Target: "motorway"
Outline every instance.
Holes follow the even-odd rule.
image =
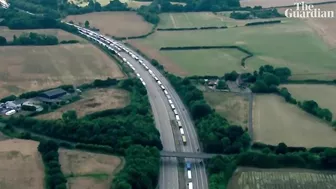
[[[197,152],[200,147],[194,125],[186,108],[178,95],[174,89],[165,77],[153,66],[146,59],[124,45],[127,48],[132,51],[132,53],[139,57],[154,73],[159,79],[166,88],[172,99],[171,99],[175,105],[176,109],[179,114],[186,135],[187,141],[187,145],[182,147],[182,152]],[[164,166],[161,166],[162,171],[160,175],[160,179],[159,184],[161,189],[171,189],[176,188],[168,184],[170,181],[170,179],[176,178],[175,182],[178,183],[177,173],[175,177],[175,170],[177,171],[177,167],[176,158],[162,158]],[[185,159],[192,163],[192,180],[194,189],[208,189],[208,184],[205,166],[204,167],[204,163],[199,160],[191,159]],[[135,60],[128,56],[128,57],[132,59],[126,59],[133,62],[131,62],[138,72],[140,73],[141,77],[146,77],[145,81],[147,90],[152,92],[153,88],[159,91],[160,96],[166,104],[166,111],[168,111],[171,119],[175,119],[174,115],[169,105],[166,97],[155,81],[145,69],[138,63]],[[173,136],[172,131],[170,123],[168,129],[166,125],[158,125],[157,128],[160,132],[162,141],[164,148],[163,150],[169,151],[174,148],[174,152],[176,147],[172,147],[173,144],[171,143]],[[161,120],[165,119],[161,114],[162,110],[156,113],[155,112],[157,105],[152,105],[152,107],[156,123],[158,123],[157,120]],[[149,97],[151,103],[156,100],[157,96],[149,93]],[[171,169],[174,170],[173,173],[167,172]],[[169,180],[165,181],[167,176]],[[173,164],[175,167],[173,168]],[[168,169],[165,167],[166,165]],[[150,81],[146,80],[149,79]]]
[[[174,139],[171,125],[169,120],[175,119],[173,113],[172,115],[171,109],[166,97],[159,86],[153,78],[149,75],[148,71],[143,68],[138,62],[125,52],[120,52],[121,55],[134,66],[135,69],[140,75],[146,84],[146,87],[148,95],[155,121],[155,124],[161,135],[161,139],[163,146],[163,150],[172,151],[176,151]],[[160,169],[159,185],[161,189],[178,189],[178,180],[177,159],[169,157],[170,158],[162,158],[162,163]],[[144,61],[145,64],[149,65],[149,62]]]

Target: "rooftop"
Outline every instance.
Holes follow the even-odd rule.
[[[56,88],[56,89],[49,90],[42,93],[43,94],[47,95],[48,96],[52,96],[64,93],[66,93],[66,91],[60,88]]]

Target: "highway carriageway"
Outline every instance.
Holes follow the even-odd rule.
[[[161,157],[171,157],[186,158],[203,159],[209,159],[216,156],[217,156],[222,154],[214,154],[202,153],[186,152],[177,152],[165,151],[161,151],[160,154]]]

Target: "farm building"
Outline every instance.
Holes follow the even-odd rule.
[[[44,98],[51,99],[55,99],[63,96],[68,93],[64,90],[59,88],[55,89],[54,89],[46,91],[40,94],[39,96]]]
[[[46,91],[40,94],[36,99],[44,103],[49,104],[58,104],[63,101],[61,98],[62,97],[68,94],[67,93],[65,90],[58,88],[56,89],[54,89]]]

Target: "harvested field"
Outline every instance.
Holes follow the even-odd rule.
[[[143,35],[151,31],[152,25],[144,21],[143,18],[138,15],[134,12],[95,12],[97,13],[92,13],[80,15],[73,15],[69,16],[64,20],[71,21],[71,20],[75,23],[80,23],[84,24],[86,20],[89,21],[91,27],[94,27],[100,29],[100,33],[105,34],[110,36],[125,37],[136,36]]]
[[[44,189],[44,166],[40,154],[37,149],[39,143],[34,141],[15,139],[8,139],[10,140],[0,141],[0,162],[1,160],[0,169],[0,189]]]
[[[73,103],[64,106],[60,108],[55,111],[37,116],[37,118],[44,119],[58,119],[62,118],[63,113],[69,110],[76,110],[78,117],[82,117],[86,115],[91,113],[108,109],[112,109],[125,107],[130,101],[129,97],[128,92],[123,90],[117,89],[93,89],[82,94],[82,99]]]
[[[60,162],[62,171],[68,178],[68,188],[75,189],[105,189],[109,188],[112,180],[115,173],[122,169],[123,161],[118,157],[109,155],[93,153],[75,150],[60,149],[59,152],[60,156],[59,157]]]
[[[203,46],[226,45],[238,45],[252,52],[255,56],[246,61],[246,71],[253,71],[258,69],[262,65],[269,64],[278,67],[290,67],[294,76],[299,74],[302,79],[306,78],[315,79],[336,79],[336,49],[331,49],[307,24],[299,20],[290,19],[286,19],[282,24],[276,24],[259,26],[231,28],[224,30],[181,31],[173,31],[175,32],[164,31],[156,32],[144,39],[139,39],[131,40],[137,42],[138,46],[145,45],[141,49],[146,54],[151,55],[146,50],[151,48],[157,50],[161,47],[178,46]],[[208,63],[203,59],[192,61],[194,67]],[[162,63],[165,67],[173,61]],[[180,62],[174,62],[180,66],[182,71],[183,67]],[[174,73],[175,70],[168,70],[168,65],[167,70]],[[161,52],[155,52],[158,54],[164,54]],[[223,62],[229,60],[224,58]],[[184,70],[186,72],[190,72],[190,70]],[[155,54],[152,50],[151,54]]]
[[[73,44],[69,45],[47,46],[16,46],[0,47],[0,89],[1,87],[0,98],[12,94],[18,94],[27,91],[38,90],[48,88],[56,87],[62,84],[78,84],[91,82],[95,79],[106,79],[107,77],[116,78],[121,78],[125,76],[121,71],[116,63],[108,56],[96,47],[90,44]]]
[[[262,142],[268,144],[276,145],[281,142],[285,142],[289,146],[300,146],[304,147],[325,146],[336,147],[336,132],[326,123],[302,110],[296,106],[285,102],[281,97],[274,95],[256,95],[253,110],[253,124],[254,140],[257,142]]]
[[[243,168],[238,168],[229,182],[228,189],[292,189],[334,189],[336,184],[336,172],[320,171],[316,171],[304,169],[269,169],[249,168],[241,167]]]
[[[290,84],[288,85],[283,85],[280,87],[286,87],[295,99],[302,101],[305,100],[312,100],[316,101],[319,105],[320,107],[327,108],[333,113],[333,117],[335,120],[336,114],[336,103],[333,99],[336,95],[336,87],[331,85],[320,85],[300,84]]]
[[[224,92],[207,92],[203,93],[206,100],[213,109],[217,110],[215,111],[225,118],[232,124],[243,126],[245,128],[247,127],[248,115],[248,101],[247,97],[245,97],[239,94]]]
[[[11,30],[6,27],[2,26],[0,26],[0,36],[1,36],[5,37],[8,41],[12,41],[14,35],[19,36],[23,33],[27,33],[32,32],[36,33],[49,35],[53,35],[58,37],[59,41],[66,40],[77,40],[83,42],[81,43],[86,43],[88,42],[78,36],[72,34],[62,30],[58,29],[44,29],[26,30]]]
[[[249,7],[259,6],[266,7],[264,8],[271,7],[288,6],[294,5],[294,2],[300,2],[302,1],[292,0],[241,0],[240,3],[242,7],[251,6]],[[312,3],[329,2],[333,2],[336,0],[306,0],[305,3]]]

